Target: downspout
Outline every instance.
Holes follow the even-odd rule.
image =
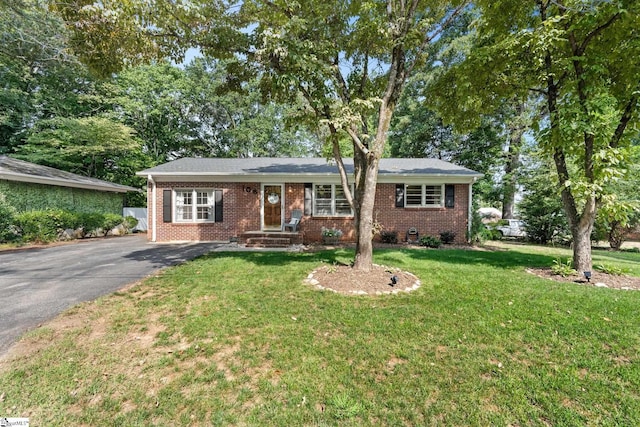
[[[156,235],[157,222],[156,209],[157,211],[156,204],[157,200],[156,189],[156,184],[150,173],[147,178],[151,185],[152,202],[151,203],[151,216],[152,222],[151,226],[152,228],[152,232],[151,241],[156,243],[157,233]]]

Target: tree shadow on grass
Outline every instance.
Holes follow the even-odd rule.
[[[301,252],[249,251],[227,251],[211,252],[197,258],[214,261],[226,258],[231,258],[240,259],[246,262],[259,266],[284,266],[296,261],[303,262],[323,263],[332,264],[349,264],[353,259],[353,251],[345,249],[338,249],[315,252]]]
[[[411,259],[417,261],[429,261],[459,265],[482,265],[507,269],[511,269],[531,267],[549,267],[557,257],[550,255],[525,253],[511,250],[497,251],[490,251],[466,249],[402,249],[398,251]],[[392,254],[394,250],[377,250],[378,257],[384,259],[388,258],[387,254]]]
[[[406,257],[416,262],[427,261],[446,263],[457,265],[483,265],[508,269],[532,267],[549,267],[557,257],[551,255],[526,253],[510,250],[488,251],[465,249],[422,249],[391,248],[374,250],[374,262],[397,267],[407,264]],[[353,260],[354,254],[353,249],[336,249],[309,253],[279,252],[212,252],[199,258],[213,260],[233,257],[258,266],[283,266],[297,261],[304,262],[335,264],[348,264]]]

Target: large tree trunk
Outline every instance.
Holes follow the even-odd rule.
[[[375,156],[355,156],[354,160],[364,163],[359,165],[361,172],[361,177],[360,182],[356,182],[356,185],[361,184],[361,187],[356,189],[356,203],[358,212],[356,212],[356,250],[353,268],[362,271],[370,271],[372,265],[373,243],[373,215],[379,165],[379,161]]]
[[[590,207],[585,209],[585,211],[576,225],[571,227],[573,240],[573,268],[580,273],[592,270],[591,235],[595,219],[595,208],[591,209]],[[595,207],[595,200],[592,205]]]
[[[586,203],[582,214],[578,216],[575,206],[575,200],[569,189],[565,188],[562,192],[562,197],[573,240],[573,268],[580,273],[592,270],[591,236],[596,216],[596,202],[595,197],[591,196]]]

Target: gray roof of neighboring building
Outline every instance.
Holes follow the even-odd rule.
[[[324,158],[182,158],[155,167],[138,172],[137,175],[144,176],[150,175],[155,176],[242,175],[281,175],[285,174],[298,175],[334,175],[338,171],[335,162],[330,163]],[[384,158],[380,160],[379,175],[386,176],[399,175],[453,176],[460,177],[478,178],[483,175],[474,171],[442,160],[427,158]],[[343,159],[348,174],[353,174],[353,159]]]
[[[67,172],[53,168],[24,161],[1,155],[0,158],[0,180],[16,181],[58,186],[88,189],[92,190],[122,193],[132,191],[141,191],[133,187],[112,183],[94,178],[90,178]]]

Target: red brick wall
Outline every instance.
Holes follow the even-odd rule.
[[[227,241],[241,233],[247,231],[260,229],[260,183],[208,183],[197,182],[183,183],[161,182],[156,184],[156,213],[157,219],[156,240],[160,242],[165,241]],[[178,223],[174,222],[168,223],[163,222],[163,190],[173,189],[190,188],[223,189],[223,221],[208,223]],[[152,239],[152,209],[148,209],[149,215],[149,223],[148,238]],[[247,187],[257,190],[257,193],[244,191]],[[149,207],[153,202],[149,200]]]
[[[156,236],[157,241],[225,241],[238,236],[243,232],[260,230],[261,225],[260,210],[260,183],[168,183],[157,183],[156,190],[157,229]],[[395,184],[378,184],[374,213],[374,219],[383,226],[385,230],[398,232],[399,241],[404,241],[407,230],[412,227],[416,228],[421,236],[426,235],[438,236],[442,231],[452,231],[456,233],[455,242],[464,243],[466,238],[468,207],[468,184],[455,184],[455,208],[395,208]],[[210,188],[223,190],[223,222],[194,224],[166,223],[162,222],[163,190],[175,188]],[[321,240],[321,227],[337,227],[344,231],[342,241],[354,241],[353,219],[340,217],[321,217],[303,216],[299,229],[304,233],[305,243]],[[285,219],[290,218],[292,209],[304,209],[304,184],[293,183],[284,185]],[[257,190],[257,194],[245,191],[247,187]],[[149,209],[149,224],[152,224],[152,209]],[[150,225],[147,237],[152,238],[152,227]]]
[[[451,231],[456,232],[455,243],[464,243],[466,239],[468,212],[468,184],[456,184],[454,191],[454,208],[395,208],[395,184],[378,184],[374,212],[374,220],[383,225],[384,229],[388,231],[397,231],[399,240],[405,241],[407,230],[412,227],[417,229],[420,236],[429,235],[437,237],[444,231]]]

